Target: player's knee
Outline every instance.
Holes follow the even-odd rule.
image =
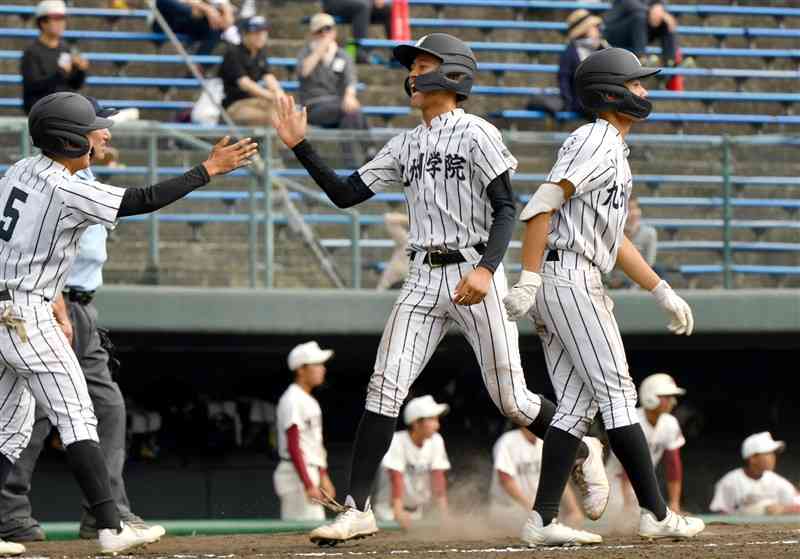
[[[89,440],[99,443],[99,438],[97,428],[97,419],[93,411],[89,409],[78,415],[74,416],[58,416],[54,422],[60,436],[62,443],[65,447],[78,441]]]
[[[600,411],[604,424],[607,429],[612,428],[617,428],[632,425],[638,423],[638,413],[635,406],[636,399],[625,399],[622,398],[600,403]]]
[[[375,371],[372,376],[368,385],[366,403],[366,409],[374,413],[391,417],[397,417],[408,393],[408,388],[404,385],[398,382],[399,375],[392,373],[387,370],[383,371]]]
[[[581,414],[569,413],[570,414],[557,412],[552,420],[551,425],[552,426],[569,433],[577,438],[583,438],[588,432],[591,426],[593,418],[585,413]]]

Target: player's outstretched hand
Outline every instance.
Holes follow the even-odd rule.
[[[230,136],[225,136],[214,146],[207,160],[203,163],[209,176],[225,174],[237,168],[250,165],[254,156],[258,153],[258,144],[250,138],[245,138],[233,144],[230,144]]]
[[[519,281],[514,285],[506,296],[503,301],[509,320],[516,321],[523,319],[534,305],[537,293],[542,284],[542,279],[539,273],[523,270]]]
[[[307,126],[307,112],[305,106],[300,110],[297,109],[293,96],[289,95],[281,98],[277,100],[276,107],[272,117],[272,124],[278,135],[287,147],[293,148],[305,138]]]
[[[694,325],[694,321],[692,311],[688,303],[677,294],[666,281],[662,280],[659,283],[651,292],[655,297],[660,306],[671,316],[671,320],[668,326],[669,330],[677,335],[691,335]]]
[[[491,284],[493,273],[485,267],[478,266],[462,278],[455,288],[452,299],[454,303],[466,306],[473,305],[481,302],[487,294]]]

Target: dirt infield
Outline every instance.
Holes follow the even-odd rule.
[[[366,556],[378,558],[404,556],[438,559],[445,559],[468,556],[475,559],[513,557],[522,554],[539,558],[659,558],[702,559],[709,558],[800,558],[800,527],[780,525],[752,526],[710,525],[701,536],[690,542],[645,542],[634,536],[607,536],[603,545],[580,548],[542,548],[530,550],[522,546],[516,538],[507,536],[492,536],[479,530],[470,530],[462,537],[440,531],[404,534],[397,532],[383,532],[372,538],[333,548],[321,548],[310,543],[305,535],[260,535],[169,537],[138,552],[135,557],[174,559],[200,559],[279,558],[285,559],[342,558]],[[55,559],[87,558],[96,552],[91,542],[78,541],[30,543],[25,556]]]

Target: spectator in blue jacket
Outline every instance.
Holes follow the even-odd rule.
[[[584,9],[579,9],[572,12],[568,17],[566,22],[568,26],[567,35],[568,43],[560,58],[558,76],[560,95],[563,101],[563,110],[582,113],[583,109],[574,88],[574,74],[579,64],[587,57],[594,52],[608,47],[607,43],[603,40],[600,27],[602,23],[602,19]]]
[[[560,98],[543,95],[534,95],[528,99],[527,110],[542,110],[554,117],[558,111],[570,111],[575,112],[588,118],[593,118],[586,113],[581,105],[574,87],[574,74],[579,64],[592,53],[609,46],[602,38],[601,29],[602,19],[592,14],[588,10],[579,9],[572,12],[566,19],[568,43],[559,60],[558,78]]]

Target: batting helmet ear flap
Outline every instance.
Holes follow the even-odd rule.
[[[48,134],[31,134],[35,138],[34,145],[45,151],[51,152],[69,158],[74,158],[81,157],[90,151],[90,143],[86,137],[73,131],[62,128],[43,119],[41,123],[44,128],[48,130]]]

